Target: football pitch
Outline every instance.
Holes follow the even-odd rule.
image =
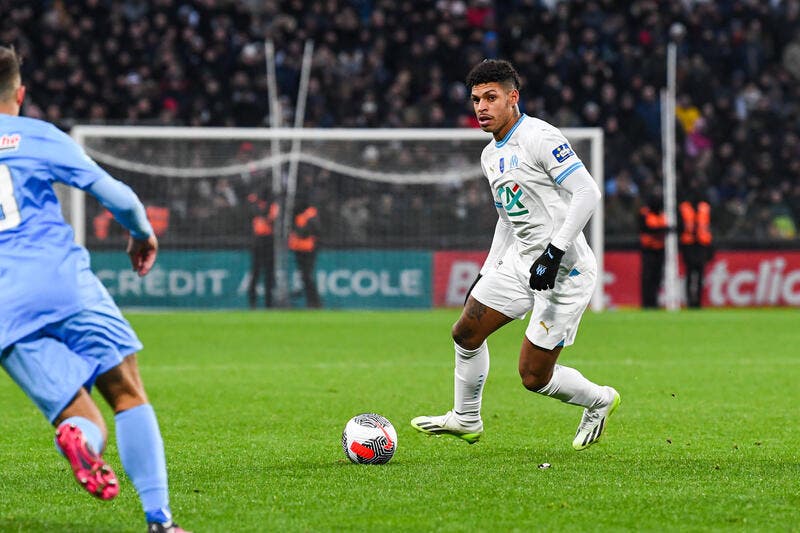
[[[449,331],[457,310],[402,312],[337,312],[333,311],[126,313],[146,346],[138,358],[146,386],[159,418],[167,452],[173,510],[178,523],[195,532],[454,531],[797,531],[800,523],[800,410],[800,313],[796,310],[690,310],[682,313],[625,311],[585,314],[576,344],[563,352],[561,363],[580,369],[589,379],[618,388],[623,400],[600,443],[580,453],[570,447],[582,410],[523,390],[517,372],[517,355],[526,323],[516,321],[490,338],[491,370],[483,398],[484,436],[475,446],[450,437],[431,437],[414,432],[408,421],[418,414],[441,414],[452,406],[453,354]],[[105,455],[121,478],[121,495],[111,503],[96,501],[81,490],[54,449],[50,427],[6,375],[0,375],[0,405],[4,422],[0,440],[0,531],[142,532],[146,529],[134,490],[121,468],[113,438]],[[376,411],[395,423],[399,447],[390,464],[380,466],[352,465],[341,451],[340,432],[351,415]]]

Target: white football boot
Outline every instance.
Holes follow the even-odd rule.
[[[438,416],[420,416],[412,419],[411,426],[417,430],[426,434],[441,435],[451,435],[461,439],[471,444],[476,443],[481,437],[483,430],[483,426],[482,421],[474,424],[464,425],[457,421],[453,412],[449,410],[446,414]]]
[[[621,397],[617,391],[611,387],[605,386],[604,389],[608,396],[608,401],[592,409],[584,409],[583,415],[572,444],[574,449],[579,450],[583,450],[587,448],[597,441],[602,435],[605,429],[607,419],[611,416],[618,407],[621,401]]]

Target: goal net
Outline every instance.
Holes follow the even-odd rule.
[[[93,267],[122,305],[205,307],[246,307],[253,241],[253,218],[266,201],[278,203],[280,213],[272,228],[275,264],[274,304],[284,306],[303,306],[301,277],[286,243],[298,207],[316,206],[320,227],[315,277],[325,307],[417,307],[457,305],[489,247],[497,218],[488,186],[480,168],[480,153],[491,137],[477,129],[265,129],[75,126],[71,134],[100,166],[133,188],[144,202],[162,248],[156,274],[140,280],[124,269],[125,256],[118,251],[126,233],[95,200],[74,189],[68,195],[66,211],[78,239],[93,251]],[[602,189],[602,129],[562,129]],[[587,236],[602,265],[603,231],[601,210],[586,229]],[[599,289],[592,308],[602,309],[602,293]],[[264,293],[262,279],[257,292]]]

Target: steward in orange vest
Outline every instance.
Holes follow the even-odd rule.
[[[679,204],[679,242],[681,254],[685,269],[686,295],[688,308],[701,308],[705,266],[713,256],[711,226],[711,208],[709,203],[701,199],[700,194],[692,193],[690,197]]]
[[[658,295],[661,285],[664,269],[664,260],[665,237],[668,230],[666,215],[663,209],[663,205],[660,195],[652,195],[646,205],[641,207],[639,215],[639,226],[641,257],[641,304],[643,308],[658,308]]]
[[[655,208],[648,206],[644,206],[640,208],[640,244],[642,249],[653,250],[664,250],[665,246],[665,239],[666,231],[668,226],[666,216],[660,205]]]
[[[299,213],[295,215],[292,230],[289,235],[288,244],[289,249],[296,252],[312,252],[316,250],[316,246],[318,225],[318,210],[312,206],[308,206]]]
[[[248,297],[250,308],[256,308],[257,287],[259,280],[263,275],[264,283],[265,307],[272,307],[272,290],[274,283],[274,242],[275,224],[280,214],[280,205],[275,201],[271,201],[269,192],[265,191],[260,195],[251,193],[247,198],[251,212],[251,227],[253,238],[251,257],[251,277],[248,289]]]
[[[288,239],[288,248],[294,252],[297,266],[300,272],[306,299],[307,306],[313,308],[321,307],[321,303],[315,280],[315,267],[317,244],[320,228],[317,208],[303,201],[299,200]]]

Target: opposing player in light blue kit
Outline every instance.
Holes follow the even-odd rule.
[[[108,432],[100,411],[89,394],[95,384],[114,412],[117,444],[122,465],[135,485],[145,512],[149,533],[179,533],[183,531],[171,519],[164,448],[155,412],[148,402],[139,373],[135,354],[143,346],[90,267],[88,251],[73,242],[73,232],[64,220],[52,185],[55,180],[82,189],[95,196],[130,233],[127,251],[134,270],[143,277],[154,266],[158,245],[141,203],[131,189],[110,176],[93,162],[72,139],[49,123],[18,116],[26,91],[21,83],[19,60],[14,50],[0,45],[0,317],[0,364],[56,428],[56,448],[68,461],[78,482],[92,495],[107,501],[119,493],[118,479],[102,457]]]
[[[410,424],[423,433],[454,435],[470,443],[477,442],[484,431],[480,412],[483,389],[489,371],[489,352],[486,340],[489,335],[514,319],[523,319],[529,311],[531,318],[523,339],[519,357],[519,372],[524,388],[584,408],[583,416],[571,445],[577,450],[583,450],[597,441],[604,432],[606,421],[620,403],[620,395],[611,387],[597,385],[572,368],[556,364],[562,348],[573,344],[581,317],[592,297],[597,277],[596,260],[582,232],[600,200],[600,192],[593,179],[560,131],[546,122],[520,113],[518,106],[520,82],[518,74],[510,63],[500,60],[486,60],[474,67],[467,78],[475,113],[482,129],[495,137],[483,151],[481,158],[482,169],[490,184],[499,218],[489,254],[468,297],[461,315],[452,330],[455,347],[455,379],[454,408],[443,415],[416,417]]]

